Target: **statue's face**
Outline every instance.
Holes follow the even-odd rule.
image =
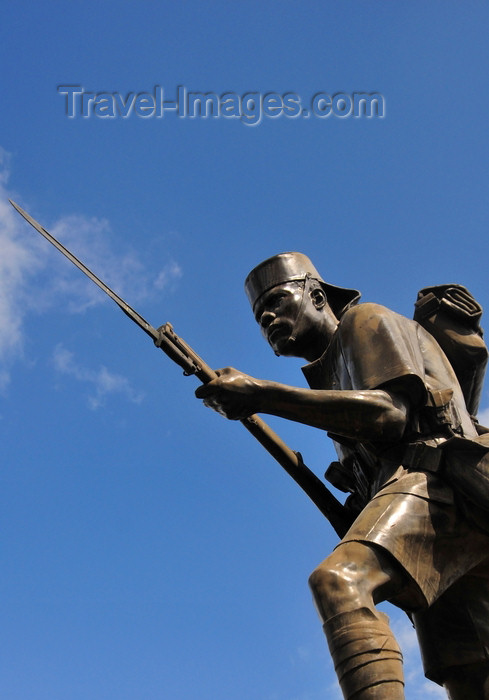
[[[265,338],[274,350],[280,354],[282,347],[291,336],[301,306],[303,285],[296,282],[290,282],[273,288],[263,295],[255,313],[255,317]]]
[[[330,309],[323,292],[317,290],[311,294],[303,294],[304,282],[288,282],[273,288],[262,296],[255,312],[255,317],[260,326],[262,333],[276,354],[303,357],[308,357],[311,353],[311,348],[324,339],[326,330],[331,325],[333,332],[337,322]]]

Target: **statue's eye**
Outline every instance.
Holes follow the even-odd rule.
[[[275,311],[278,306],[282,300],[289,295],[285,292],[277,292],[267,297],[264,303],[257,311],[255,315],[257,322],[260,322],[260,319],[263,313],[267,311]]]
[[[275,308],[286,295],[282,292],[281,292],[274,295],[273,296],[269,301],[270,306]]]

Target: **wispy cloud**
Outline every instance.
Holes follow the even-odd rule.
[[[85,367],[75,360],[74,354],[59,343],[55,348],[53,359],[56,370],[63,374],[68,375],[83,383],[87,384],[91,389],[88,399],[88,403],[91,409],[95,410],[103,406],[106,399],[111,395],[118,395],[134,403],[140,403],[144,398],[143,394],[134,389],[127,378],[121,375],[113,373],[103,366],[96,370]]]
[[[0,147],[0,248],[2,252],[0,259],[0,389],[4,390],[9,380],[8,367],[13,358],[22,353],[22,320],[29,306],[26,288],[29,280],[42,266],[35,240],[23,241],[20,231],[21,225],[20,219],[8,202],[7,186],[9,175],[9,157],[5,150]]]
[[[118,294],[134,303],[150,298],[156,292],[172,290],[174,283],[182,277],[181,268],[173,259],[166,263],[162,269],[152,272],[143,261],[141,254],[133,250],[124,250],[121,242],[115,239],[109,223],[106,219],[88,218],[76,214],[59,220],[52,228],[51,233],[77,256],[91,270]],[[70,311],[75,312],[83,312],[88,308],[105,302],[107,298],[85,275],[74,273],[73,266],[53,249],[49,249],[47,253],[50,257],[50,270],[55,270],[55,278],[52,285],[51,293],[66,300]]]
[[[154,284],[155,288],[159,290],[163,290],[173,286],[176,281],[182,277],[182,269],[175,261],[171,261],[166,264],[156,278]]]
[[[80,313],[91,307],[105,302],[107,297],[35,232],[27,231],[28,225],[9,204],[8,199],[12,199],[29,209],[9,186],[9,154],[0,147],[0,291],[0,392],[8,385],[13,361],[22,356],[24,344],[24,322],[29,313],[47,313],[55,306],[71,313]],[[183,272],[177,262],[171,260],[158,270],[141,255],[116,239],[107,220],[77,215],[62,217],[48,229],[56,237],[112,288],[132,304],[173,290]]]

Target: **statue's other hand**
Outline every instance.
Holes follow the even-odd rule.
[[[197,398],[204,400],[204,404],[210,407],[226,417],[233,420],[243,419],[258,411],[259,381],[233,368],[228,367],[216,371],[217,378],[208,383],[197,388],[195,394]]]

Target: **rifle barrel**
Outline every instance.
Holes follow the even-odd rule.
[[[15,202],[8,200],[22,217],[115,302],[127,316],[143,330],[165,354],[183,369],[186,375],[194,374],[205,384],[218,377],[213,369],[200,358],[189,345],[174,332],[171,324],[167,323],[157,329],[150,324],[99,278],[81,261]],[[304,464],[300,455],[289,448],[275,432],[256,414],[240,421],[244,426],[278,462],[305,492],[329,521],[341,538],[346,531],[347,525],[342,504],[337,500],[322,481]]]

